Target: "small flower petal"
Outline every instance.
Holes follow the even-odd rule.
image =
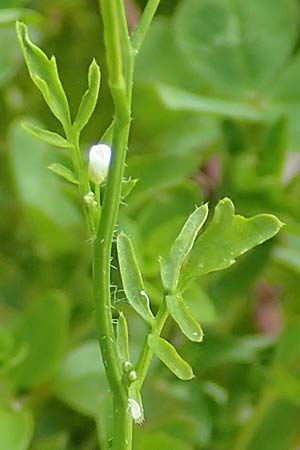
[[[137,401],[129,398],[128,401],[128,405],[131,415],[133,419],[136,423],[141,423],[143,419],[143,415],[141,409],[141,408]]]
[[[91,180],[98,184],[102,183],[106,177],[108,173],[111,157],[111,149],[109,145],[103,144],[98,144],[92,146],[89,153],[89,172]]]

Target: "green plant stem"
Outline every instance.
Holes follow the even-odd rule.
[[[114,417],[113,450],[132,450],[132,419],[128,406],[128,389],[122,376],[122,372],[119,362],[112,319],[110,286],[111,254],[112,244],[121,198],[121,192],[131,120],[131,105],[134,62],[134,54],[140,46],[144,38],[159,2],[150,0],[141,19],[141,28],[136,40],[137,47],[133,48],[130,42],[127,28],[123,0],[101,0],[100,5],[104,26],[104,37],[108,70],[108,81],[114,105],[115,114],[113,124],[112,157],[103,203],[101,215],[94,243],[93,266],[93,277],[96,317],[99,340],[102,356],[113,399]],[[149,358],[148,354],[145,354],[145,368]]]
[[[132,46],[136,54],[139,51],[145,38],[147,33],[155,14],[160,3],[160,0],[149,0],[143,12],[140,20],[138,25],[133,34],[131,40]]]
[[[104,26],[104,35],[109,75],[109,84],[114,103],[115,115],[112,146],[112,159],[105,192],[101,216],[94,246],[93,271],[94,289],[97,325],[102,356],[113,399],[114,419],[113,450],[130,450],[132,446],[132,419],[128,407],[127,387],[123,380],[117,352],[112,320],[110,286],[110,266],[112,242],[120,203],[122,182],[131,120],[131,95],[128,95],[123,69],[123,56],[120,42],[120,13],[116,2],[109,0],[101,0],[100,5]]]
[[[110,291],[110,263],[112,240],[119,206],[121,191],[121,183],[126,153],[126,149],[130,123],[124,123],[116,120],[114,131],[113,148],[115,153],[106,189],[100,222],[94,245],[94,259],[93,270],[97,323],[101,350],[104,363],[113,398],[114,410],[114,433],[113,450],[126,450],[131,448],[129,437],[131,425],[128,422],[129,418],[128,407],[127,391],[123,381],[116,348],[114,332],[112,322]]]
[[[144,344],[144,346],[137,365],[137,374],[139,389],[141,389],[143,384],[153,356],[153,351],[149,348],[147,338]],[[159,336],[161,333],[169,315],[166,304],[165,299],[164,299],[157,313],[153,327],[153,333]]]
[[[78,178],[79,182],[79,190],[82,201],[84,196],[91,191],[91,188],[81,153],[78,134],[73,131],[71,126],[66,132],[66,136],[69,142],[71,142],[73,146],[72,153],[72,160],[73,166]],[[83,204],[84,213],[87,225],[90,233],[94,234],[95,230],[94,217],[92,217],[91,212],[87,205]]]

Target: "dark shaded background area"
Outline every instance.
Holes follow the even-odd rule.
[[[203,344],[190,344],[171,323],[165,333],[194,367],[197,379],[187,383],[179,382],[157,361],[153,362],[144,393],[146,423],[136,429],[136,450],[300,450],[300,311],[299,292],[300,270],[300,180],[299,176],[300,118],[299,2],[295,0],[180,0],[162,0],[157,17],[138,59],[135,80],[132,128],[126,173],[139,181],[121,209],[118,227],[131,234],[147,283],[147,288],[155,310],[160,303],[158,255],[165,256],[185,219],[196,205],[209,200],[211,209],[221,197],[228,196],[234,201],[238,213],[248,216],[263,212],[275,213],[286,225],[278,237],[243,256],[228,270],[207,276],[191,285],[186,295],[190,307],[205,329]],[[107,86],[101,22],[96,0],[0,0],[0,8],[0,442],[0,447],[7,450],[96,450],[99,435],[110,435],[109,395],[100,361],[94,322],[90,274],[91,245],[87,237],[76,189],[56,177],[46,168],[52,161],[70,164],[68,152],[39,143],[21,128],[21,121],[29,117],[52,131],[62,132],[28,76],[16,39],[14,21],[19,17],[29,24],[31,36],[49,55],[56,54],[60,74],[74,115],[86,86],[88,66],[94,56],[102,69],[102,87],[97,109],[83,134],[82,147],[84,152],[99,139],[111,120],[112,106]],[[112,296],[115,302],[121,302],[129,317],[133,356],[137,354],[145,331],[139,319],[127,309],[117,272],[113,270]],[[130,25],[134,23],[145,0],[131,4]],[[106,424],[100,431],[99,414]]]

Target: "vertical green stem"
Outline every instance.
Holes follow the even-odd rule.
[[[142,16],[138,25],[135,31],[132,36],[131,40],[133,49],[138,52],[143,42],[148,31],[150,25],[156,12],[160,2],[160,0],[149,0],[143,12]]]
[[[125,17],[123,0],[101,0],[100,5],[104,26],[104,37],[109,77],[108,81],[114,105],[115,115],[113,125],[112,157],[97,234],[94,242],[93,271],[94,292],[97,326],[102,356],[113,399],[114,417],[113,450],[132,450],[132,420],[128,405],[128,389],[124,382],[118,357],[112,319],[110,286],[111,254],[112,244],[121,198],[121,192],[131,120],[132,79],[133,78],[134,54],[129,38]],[[155,11],[153,9],[154,3],[158,5],[159,0],[149,0],[150,9],[146,7],[146,17],[142,23],[143,28],[137,42],[140,46]]]
[[[120,15],[116,2],[109,0],[101,0],[100,5],[104,26],[104,38],[105,42],[109,75],[109,84],[114,103],[115,115],[112,146],[112,160],[105,192],[101,216],[94,246],[94,258],[93,271],[96,312],[100,346],[105,367],[113,398],[114,418],[113,450],[130,450],[132,446],[132,420],[128,407],[127,388],[123,380],[116,348],[115,338],[112,320],[110,286],[110,268],[112,242],[120,203],[122,182],[131,120],[131,94],[128,97],[123,69],[124,65],[121,46],[119,25]]]
[[[148,370],[153,356],[153,352],[149,347],[146,339],[145,343],[138,362],[137,369],[137,373],[139,389],[141,389],[145,379]],[[161,333],[168,317],[168,312],[165,301],[164,299],[159,309],[155,319],[155,324],[153,327],[153,332],[159,336]]]
[[[128,410],[127,389],[123,382],[115,342],[115,338],[112,320],[110,292],[110,264],[112,240],[119,207],[122,180],[130,122],[120,122],[116,119],[114,131],[113,148],[114,154],[105,194],[102,212],[94,247],[94,257],[93,272],[97,325],[101,350],[104,363],[113,398],[114,412],[114,433],[113,450],[127,450],[131,449],[131,421]]]

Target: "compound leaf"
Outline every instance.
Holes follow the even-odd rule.
[[[149,301],[148,295],[146,294],[142,277],[132,243],[129,237],[123,233],[119,233],[117,240],[117,246],[120,269],[124,290],[128,300],[131,305],[136,311],[146,322],[151,323],[153,322],[154,317],[151,311]]]
[[[88,89],[84,94],[81,101],[74,123],[74,128],[79,132],[85,127],[89,120],[96,106],[97,101],[100,87],[101,76],[99,67],[94,59],[89,67],[88,78]]]
[[[189,261],[185,267],[182,279],[183,283],[192,278],[229,267],[235,263],[235,259],[257,245],[261,244],[278,233],[283,224],[274,216],[269,214],[261,214],[251,218],[247,218],[235,214],[234,206],[232,202],[228,197],[219,202],[215,209],[214,216],[210,224],[203,234],[197,240],[191,252]]]
[[[188,309],[181,295],[177,293],[177,295],[166,295],[166,301],[169,313],[178,325],[182,331],[191,341],[200,342],[203,340],[203,332],[201,327],[191,314]]]
[[[194,211],[187,220],[173,245],[167,258],[160,261],[161,275],[164,287],[169,292],[174,292],[177,285],[181,268],[184,262],[191,250],[198,233],[207,218],[208,212],[208,206],[205,204]]]
[[[148,344],[150,348],[157,357],[181,380],[189,380],[194,378],[193,370],[187,362],[181,358],[174,347],[166,340],[154,335],[150,334],[148,337]]]

